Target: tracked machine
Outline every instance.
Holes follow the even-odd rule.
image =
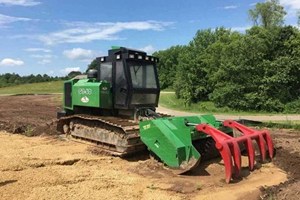
[[[63,111],[58,112],[57,129],[75,139],[91,143],[112,155],[125,156],[138,153],[147,149],[161,161],[171,168],[177,170],[180,175],[197,167],[201,160],[221,155],[225,168],[225,179],[227,183],[239,176],[241,169],[241,148],[246,151],[248,157],[249,171],[254,169],[255,152],[253,142],[258,144],[262,162],[266,160],[267,156],[272,159],[274,154],[273,143],[268,130],[254,130],[239,123],[231,120],[219,121],[212,115],[181,117],[173,117],[155,112],[159,99],[160,89],[156,65],[158,59],[141,51],[120,47],[115,47],[108,51],[108,56],[99,57],[97,69],[91,69],[87,72],[87,76],[80,76],[64,82]],[[233,137],[233,129],[240,133],[239,137]]]

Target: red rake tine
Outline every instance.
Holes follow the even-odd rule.
[[[200,132],[203,132],[209,135],[214,139],[216,143],[216,147],[219,151],[224,162],[225,170],[225,179],[226,183],[229,183],[231,179],[233,172],[233,168],[231,147],[229,147],[233,144],[230,143],[232,138],[232,137],[224,133],[219,130],[212,127],[206,124],[200,124],[196,126],[196,130]],[[240,149],[235,147],[237,145],[233,145],[234,159],[235,165],[235,174],[239,174],[239,170],[241,165],[240,162],[240,157],[238,158],[239,153],[236,151]]]
[[[256,140],[259,147],[261,157],[261,161],[264,162],[266,158],[266,152],[265,141],[263,135],[258,133],[257,135],[257,139]]]
[[[268,131],[267,130],[261,131],[257,131],[238,123],[232,120],[227,120],[223,122],[223,125],[228,127],[237,129],[243,133],[245,135],[247,135],[251,137],[251,139],[255,139],[258,145],[260,152],[262,162],[264,162],[266,157],[266,144],[268,149],[270,158],[272,159],[274,155],[274,146],[272,140]]]
[[[244,142],[248,155],[248,163],[249,169],[251,172],[254,168],[255,157],[255,153],[254,148],[252,142],[252,138],[254,131],[248,127],[242,125],[234,121],[230,120],[227,120],[223,122],[223,125],[234,129],[238,129],[239,131],[243,133],[243,136],[239,137],[239,140],[244,140]],[[256,138],[254,139],[258,142]]]
[[[254,168],[255,152],[253,147],[251,138],[247,137],[246,139],[245,146],[247,150],[248,156],[249,165],[249,169],[251,172]]]
[[[234,165],[235,170],[234,172],[234,176],[236,179],[239,175],[241,170],[241,155],[239,146],[237,142],[238,141],[232,140],[231,143],[232,144],[231,147],[231,154],[233,155]]]
[[[265,130],[264,131],[264,136],[266,137],[264,137],[267,144],[269,155],[269,156],[272,160],[274,156],[274,145],[271,137],[269,132]]]
[[[231,179],[233,172],[232,157],[230,149],[228,143],[224,143],[223,145],[219,143],[216,143],[216,147],[219,151],[224,162],[225,170],[225,179],[226,183],[229,183]]]

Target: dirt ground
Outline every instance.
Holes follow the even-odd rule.
[[[60,105],[59,96],[55,95],[43,95],[33,96],[6,96],[0,97],[0,133],[0,199],[129,199],[243,199],[300,199],[300,137],[300,133],[290,130],[271,130],[276,147],[277,153],[273,162],[264,164],[256,163],[256,169],[250,173],[247,168],[247,158],[243,157],[242,179],[227,185],[224,180],[224,167],[221,158],[202,163],[197,169],[186,175],[175,175],[160,163],[150,158],[146,152],[131,158],[123,159],[97,153],[94,147],[68,140],[64,136],[56,134],[54,121]]]

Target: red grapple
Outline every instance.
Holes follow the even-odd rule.
[[[254,140],[257,142],[260,152],[262,162],[264,162],[266,158],[266,151],[268,150],[270,159],[272,159],[274,155],[274,148],[272,140],[270,134],[267,130],[255,130],[250,128],[231,120],[227,120],[223,122],[224,127],[229,127],[237,130],[241,132],[242,136],[236,138],[232,137],[221,131],[213,127],[206,124],[202,124],[196,125],[196,130],[205,133],[209,135],[214,139],[216,143],[216,147],[219,151],[224,162],[225,168],[225,179],[228,184],[232,177],[236,179],[239,175],[241,170],[241,154],[239,144],[244,144],[247,151],[249,163],[249,170],[253,170],[254,166],[255,152],[253,147],[252,140]]]

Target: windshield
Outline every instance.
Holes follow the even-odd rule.
[[[155,75],[154,66],[151,64],[143,63],[139,63],[131,62],[127,64],[129,65],[132,82],[132,84],[134,88],[157,88],[156,78]]]

